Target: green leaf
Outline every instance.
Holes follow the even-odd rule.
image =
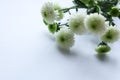
[[[78,0],[86,4],[88,4],[90,1],[91,0]]]
[[[74,0],[73,2],[75,5],[80,7],[81,8],[87,8],[87,7],[84,3],[79,0]]]
[[[115,23],[113,21],[112,16],[107,13],[102,13],[103,16],[106,17],[106,21],[109,21],[109,25],[113,25],[114,27]]]
[[[113,4],[112,3],[107,1],[102,1],[104,2],[98,2],[99,7],[100,5],[101,11],[105,12],[109,12],[113,6]]]
[[[115,7],[118,3],[118,0],[105,0],[103,1],[98,1],[98,4],[103,12],[109,12],[114,5]]]
[[[89,5],[89,7],[95,6],[95,4],[94,0],[90,0]]]
[[[108,1],[115,6],[116,5],[118,4],[118,0],[106,0]]]
[[[95,7],[89,8],[87,10],[87,14],[94,13],[99,13],[99,7],[97,6],[93,6]]]

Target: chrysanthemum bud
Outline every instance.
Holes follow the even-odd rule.
[[[55,23],[51,24],[50,25],[49,23],[48,28],[51,33],[55,33],[57,30],[57,24]]]
[[[112,8],[110,12],[110,16],[111,14],[114,18],[115,17],[119,16],[120,12],[118,8],[116,7],[112,7]]]
[[[100,45],[95,49],[96,51],[99,55],[103,55],[110,51],[112,49],[107,45]]]

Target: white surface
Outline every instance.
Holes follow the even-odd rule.
[[[85,36],[77,36],[76,39],[75,44],[71,49],[70,51],[65,51],[58,49],[54,39],[50,34],[47,29],[47,27],[43,24],[42,19],[40,15],[40,8],[43,3],[48,1],[38,0],[0,0],[0,80],[120,80],[120,42],[116,42],[115,44],[111,45],[112,46],[112,50],[108,56],[103,60],[100,60],[97,56],[96,58],[94,49],[96,46],[95,40],[96,39]],[[65,1],[63,0],[50,0],[53,1],[59,2],[59,4],[64,6],[65,7],[70,6],[72,0]],[[116,20],[116,22],[119,26],[120,21]]]

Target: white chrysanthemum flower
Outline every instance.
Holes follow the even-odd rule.
[[[42,6],[41,13],[43,18],[46,22],[50,24],[54,23],[54,21],[56,18],[56,12],[55,14],[53,3],[48,2],[46,3]]]
[[[61,7],[56,3],[54,3],[54,9],[56,13],[57,17],[56,15],[56,20],[58,21],[62,19],[63,17],[63,12],[59,10],[61,10]]]
[[[81,14],[77,14],[72,16],[71,17],[69,20],[68,24],[70,27],[71,31],[73,31],[75,33],[80,35],[81,34],[85,33],[86,31],[84,24],[84,20],[86,16],[87,15]]]
[[[84,22],[85,26],[89,32],[96,34],[102,34],[106,29],[106,27],[105,22],[106,18],[100,14],[96,13],[92,13],[94,14],[91,14],[86,17]]]
[[[61,28],[55,35],[56,41],[59,47],[60,45],[61,48],[68,49],[73,46],[74,42],[74,35],[71,31],[70,29],[66,28]]]
[[[116,41],[120,38],[120,30],[118,28],[111,26],[107,29],[107,30],[101,37],[101,39],[105,42],[112,43]]]

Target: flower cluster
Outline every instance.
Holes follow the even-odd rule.
[[[118,27],[115,24],[113,20],[113,17],[117,17],[120,18],[120,9],[115,5],[119,4],[119,1],[117,0],[112,0],[114,1],[108,0],[73,0],[73,3],[76,5],[69,8],[61,8],[58,4],[50,2],[45,3],[42,7],[41,10],[41,14],[43,18],[43,22],[48,26],[49,31],[53,34],[54,34],[56,41],[59,47],[66,49],[67,49],[71,48],[74,44],[74,35],[84,35],[87,33],[91,33],[91,35],[97,35],[101,40],[101,41],[98,45],[95,50],[98,54],[104,54],[110,51],[111,49],[109,45],[107,44],[112,43],[113,43],[119,40],[120,36],[120,31]],[[68,12],[71,15],[66,23],[61,23],[61,21],[64,17],[64,14]],[[86,10],[86,14],[84,13],[79,12],[79,8],[80,10],[81,8],[85,8]],[[70,13],[71,8],[72,9],[75,9],[77,13],[73,14]],[[62,27],[63,26],[65,27]]]

